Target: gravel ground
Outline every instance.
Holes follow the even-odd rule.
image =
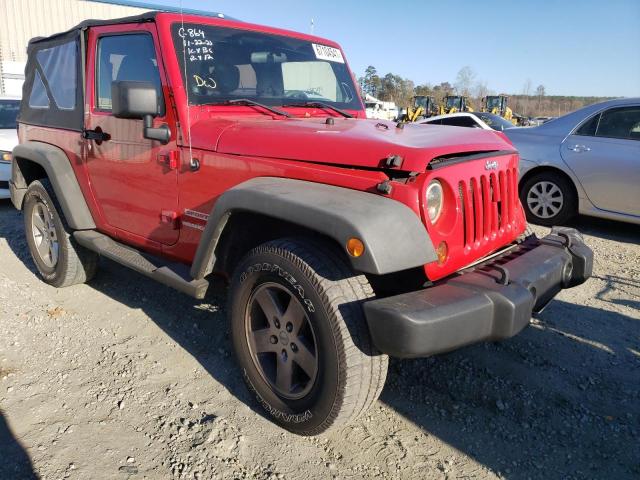
[[[577,224],[598,256],[593,277],[587,284],[560,294],[521,335],[503,343],[479,345],[428,359],[392,362],[383,396],[365,417],[343,431],[316,438],[300,438],[276,428],[261,413],[236,373],[224,317],[225,286],[216,284],[204,301],[194,300],[103,259],[100,272],[90,284],[57,290],[44,284],[36,276],[27,251],[20,214],[0,200],[0,478],[92,479],[163,478],[346,478],[640,478],[640,228],[583,218]]]

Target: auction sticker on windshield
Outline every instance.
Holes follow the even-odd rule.
[[[336,48],[312,43],[313,48],[317,59],[331,61],[341,63],[345,63],[342,54],[340,50]]]

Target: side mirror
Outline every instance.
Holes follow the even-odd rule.
[[[137,119],[143,119],[143,137],[149,139],[159,141],[164,144],[168,143],[170,136],[170,131],[167,125],[163,125],[157,128],[153,128],[153,119],[161,113],[162,106],[160,100],[156,87],[150,82],[132,81],[117,81],[112,83],[111,94],[112,92],[112,113],[116,118]]]

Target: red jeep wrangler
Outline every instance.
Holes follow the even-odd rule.
[[[544,239],[524,235],[526,222],[517,194],[518,155],[504,136],[487,131],[367,120],[354,80],[339,45],[325,39],[211,16],[153,13],[110,21],[86,21],[69,31],[30,42],[19,124],[20,145],[13,151],[11,193],[14,206],[24,212],[26,238],[37,269],[46,282],[58,288],[90,280],[102,255],[196,298],[204,298],[210,274],[224,275],[230,282],[228,313],[233,344],[242,375],[258,400],[277,423],[294,432],[311,436],[354,419],[377,399],[385,382],[388,357],[424,357],[478,342],[505,339],[517,334],[559,290],[583,283],[592,273],[592,253],[574,229],[555,229]]]

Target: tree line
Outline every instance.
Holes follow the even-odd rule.
[[[453,84],[449,82],[443,82],[435,85],[427,83],[417,85],[411,80],[392,73],[380,75],[374,66],[369,66],[359,80],[361,91],[383,101],[393,101],[400,107],[409,107],[412,103],[412,98],[416,95],[427,95],[435,97],[437,102],[441,102],[446,95],[464,95],[469,97],[471,104],[475,110],[480,110],[482,103],[481,99],[488,95],[505,94],[509,96],[509,106],[516,113],[527,117],[546,116],[559,116],[587,105],[606,100],[614,97],[556,96],[547,96],[545,86],[541,84],[534,89],[532,81],[528,78],[519,93],[496,92],[489,87],[486,82],[479,80],[471,67],[467,66],[460,69]]]

